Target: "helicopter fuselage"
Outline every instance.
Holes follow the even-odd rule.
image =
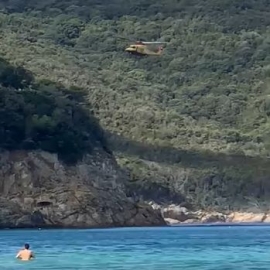
[[[161,51],[155,52],[148,49],[147,46],[143,45],[132,45],[125,49],[126,53],[127,52],[134,55],[147,56],[152,56],[150,55],[156,56],[160,55]]]

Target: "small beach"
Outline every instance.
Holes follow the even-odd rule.
[[[270,226],[209,226],[190,227],[131,228],[82,230],[0,230],[0,264],[2,270],[29,269],[52,270],[80,270],[87,269],[96,270],[101,269],[124,270],[174,270],[178,269],[207,270],[217,269],[222,270],[247,270],[251,269],[262,270],[269,269],[270,255]],[[23,263],[14,259],[17,251],[25,242],[29,242],[37,257],[34,261]]]

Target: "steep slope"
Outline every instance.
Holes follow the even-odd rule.
[[[269,187],[269,134],[270,18],[270,9],[268,1],[199,1],[125,1],[64,1],[54,0],[43,3],[34,0],[25,2],[1,1],[5,14],[1,14],[1,51],[8,59],[22,64],[35,73],[39,79],[48,78],[68,86],[74,85],[89,91],[89,100],[101,124],[109,133],[110,142],[121,164],[130,171],[134,181],[130,182],[130,192],[148,199],[159,199],[163,193],[163,202],[175,201],[180,202],[186,201],[198,207],[225,208],[240,208],[252,205],[268,207]],[[160,39],[168,42],[164,55],[159,58],[133,59],[124,54],[123,50],[128,43],[122,37],[151,40]]]
[[[136,202],[132,199],[127,197],[125,185],[128,177],[119,167],[109,149],[101,127],[94,116],[90,114],[82,92],[66,90],[63,86],[48,82],[36,82],[30,72],[20,67],[14,67],[4,60],[0,58],[0,139],[0,228],[37,227],[99,227],[164,225],[165,223],[160,213],[153,210],[150,206]]]

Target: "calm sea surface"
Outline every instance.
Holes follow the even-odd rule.
[[[94,230],[10,230],[0,231],[0,270],[34,269],[38,270],[47,269],[66,269],[78,270],[82,269],[95,270],[101,269],[150,270],[198,269],[203,270],[243,270],[252,269],[257,270],[270,269],[270,227],[263,226],[257,227],[190,227],[156,228],[118,229]],[[29,242],[36,254],[36,260],[29,262],[21,262],[14,259],[17,251],[25,242]]]

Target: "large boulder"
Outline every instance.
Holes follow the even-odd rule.
[[[182,223],[178,220],[173,219],[169,218],[165,218],[165,220],[167,224],[168,225],[172,225],[170,226],[177,225],[181,224]]]
[[[217,212],[213,212],[211,213],[207,213],[201,217],[201,222],[204,223],[215,223],[226,222],[226,216],[221,213]]]
[[[187,209],[187,208],[175,205],[171,205],[162,209],[162,213],[164,218],[168,218],[172,219],[177,220],[180,222],[183,222],[189,219],[193,219],[194,217],[194,215],[190,212]]]

